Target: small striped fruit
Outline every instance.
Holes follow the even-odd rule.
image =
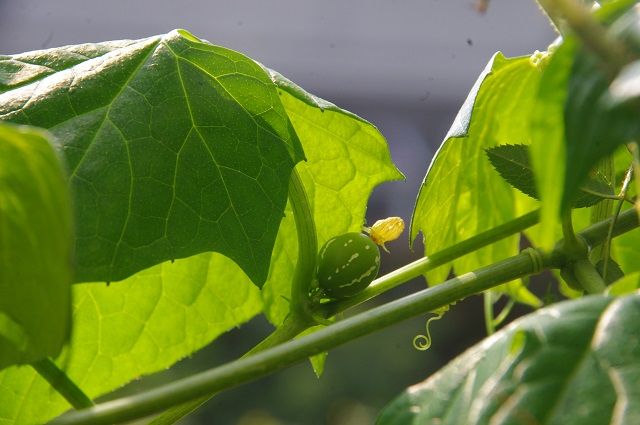
[[[363,290],[374,280],[377,275],[380,263],[380,253],[376,244],[365,234],[353,232],[335,237],[326,242],[320,250],[318,261],[318,271],[317,276],[319,286],[327,297],[337,299],[345,298],[355,295]]]

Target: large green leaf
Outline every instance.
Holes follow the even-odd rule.
[[[559,40],[551,46],[552,53],[542,68],[542,74],[532,107],[529,129],[532,139],[530,147],[531,161],[536,181],[536,191],[541,200],[540,223],[524,231],[527,238],[534,246],[546,249],[552,249],[556,242],[563,237],[560,215],[560,206],[562,197],[566,158],[564,114],[565,103],[567,95],[567,86],[576,50],[575,40],[569,39],[558,45]],[[586,227],[590,222],[590,212],[587,208],[572,211],[573,223],[576,230]],[[560,290],[565,296],[573,298],[583,295],[566,285],[556,270],[556,276],[560,281]],[[518,208],[521,213],[532,209],[531,200],[521,198],[518,202]]]
[[[322,99],[313,96],[279,74],[271,70],[272,78],[278,87],[281,100],[290,119],[304,147],[307,161],[298,164],[297,168],[310,201],[317,230],[319,247],[334,236],[352,231],[360,231],[365,222],[365,215],[368,198],[373,189],[382,182],[404,178],[392,163],[386,140],[372,124]],[[283,220],[275,248],[269,276],[264,288],[265,312],[270,321],[277,325],[281,323],[289,310],[291,276],[297,260],[297,244],[294,221],[288,206],[286,216]]]
[[[640,423],[640,342],[637,325],[640,318],[640,293],[621,298],[595,296],[566,302],[541,310],[518,321],[472,348],[427,380],[410,388],[385,409],[378,421],[379,425],[437,424],[442,425],[519,424],[595,425]]]
[[[553,53],[547,64],[544,68],[532,107],[531,120],[529,125],[531,137],[531,159],[537,186],[537,191],[542,202],[538,245],[546,249],[551,249],[557,240],[555,230],[560,217],[560,206],[562,197],[566,158],[565,136],[564,131],[564,107],[567,94],[567,86],[574,58],[576,46],[574,40],[568,40],[559,46]]]
[[[260,295],[247,277],[232,261],[218,254],[204,254],[151,268],[110,286],[87,284],[75,286],[74,331],[70,349],[56,361],[92,396],[105,393],[139,376],[163,369],[208,343],[222,332],[240,324],[259,312],[264,298],[265,312],[272,323],[279,325],[288,313],[291,281],[297,257],[297,242],[293,217],[288,209],[279,230],[268,280]],[[331,104],[309,94],[273,71],[275,81],[281,89],[280,96],[310,159],[297,165],[310,196],[319,230],[319,244],[336,234],[359,229],[363,224],[367,197],[376,184],[402,177],[391,162],[385,139],[371,124]],[[70,407],[29,369],[11,368],[0,375],[0,400],[8,400],[0,405],[0,423],[42,422]],[[330,164],[330,169],[322,167],[323,162]]]
[[[73,242],[70,200],[65,172],[53,147],[49,142],[45,133],[28,127],[0,124],[0,369],[15,364],[31,363],[45,357],[57,355],[68,338],[70,322],[70,288],[73,273],[72,262],[72,250]]]
[[[299,163],[296,167],[301,176],[313,210],[320,245],[333,236],[350,231],[359,231],[363,225],[367,199],[374,187],[385,181],[401,179],[402,175],[393,165],[385,139],[373,125],[351,113],[308,93],[278,73],[270,70],[272,78],[278,87],[282,102],[305,149],[308,161]],[[297,241],[295,225],[291,210],[288,205],[279,230],[268,278],[262,290],[264,313],[271,323],[279,327],[289,312],[289,300],[291,296],[291,283],[297,259]],[[326,356],[321,354],[310,359],[314,370],[318,374],[322,373]],[[169,410],[168,415],[184,415],[181,408]],[[243,276],[228,276],[227,279],[241,280]]]
[[[259,312],[262,306],[259,291],[233,262],[220,254],[204,253],[191,258],[160,264],[124,280],[110,285],[90,283],[73,286],[73,325],[70,345],[55,362],[89,395],[95,397],[113,390],[134,379],[146,374],[166,369],[180,359],[201,348],[219,335],[243,323]],[[28,424],[43,423],[71,407],[49,385],[30,368],[14,367],[0,372],[0,424]]]
[[[4,91],[0,96],[0,119],[45,127],[56,135],[71,171],[71,182],[77,219],[76,233],[77,281],[116,281],[161,262],[209,251],[217,251],[235,260],[256,284],[261,285],[266,278],[273,245],[285,206],[290,173],[294,163],[303,158],[302,149],[278,97],[276,88],[262,67],[241,54],[200,41],[185,31],[174,31],[168,34],[135,41],[125,41],[67,47],[0,58],[0,73]]]
[[[453,244],[515,218],[516,214],[515,200],[524,195],[513,189],[498,175],[489,163],[484,151],[488,147],[509,143],[528,143],[530,139],[527,131],[530,111],[540,73],[528,58],[508,59],[498,52],[490,61],[478,79],[430,166],[420,191],[411,225],[411,240],[422,230],[427,256]],[[515,235],[468,255],[454,262],[454,269],[459,272],[469,271],[515,254],[518,249],[519,238]],[[427,279],[433,284],[443,281],[449,272],[449,265],[427,273]]]
[[[625,273],[630,273],[640,271],[640,261],[637,260],[640,258],[640,231],[634,229],[634,231],[626,233],[614,239],[612,243],[614,253],[614,257]]]

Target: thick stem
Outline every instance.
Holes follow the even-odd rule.
[[[298,318],[305,323],[313,318],[310,309],[310,299],[309,295],[311,283],[314,278],[318,245],[313,213],[304,187],[297,171],[294,169],[291,176],[289,192],[289,198],[295,220],[298,243],[298,256],[292,284],[291,301],[291,313],[294,319]]]
[[[61,395],[76,409],[81,409],[90,407],[94,405],[93,401],[70,379],[68,375],[55,364],[50,358],[46,358],[31,364],[38,374],[42,377]]]
[[[540,270],[540,266],[529,253],[523,253],[497,263],[460,276],[414,294],[341,321],[304,337],[229,363],[225,365],[157,388],[144,393],[98,405],[92,408],[69,413],[53,421],[56,425],[87,424],[106,424],[130,420],[151,414],[166,407],[197,398],[203,395],[229,388],[274,372],[311,356],[414,316],[438,309],[459,300],[514,279],[523,277]],[[603,243],[607,235],[609,224],[608,220],[590,227],[581,233],[581,237],[593,246]],[[621,214],[615,226],[614,234],[622,233],[638,226],[638,218],[634,210],[629,210]],[[563,266],[566,255],[557,250],[548,255],[541,254],[543,268]]]
[[[572,220],[572,210],[570,209],[565,211],[562,217],[562,223],[563,239],[560,243],[560,248],[568,261],[566,267],[573,269],[573,263],[578,260],[584,259],[588,259],[589,251],[589,247],[583,239],[576,236],[574,232]]]
[[[604,281],[592,263],[587,258],[577,260],[572,266],[575,278],[585,291],[590,294],[598,294],[604,292],[606,285]]]
[[[572,222],[572,210],[568,210],[563,214],[562,221],[562,229],[564,241],[564,250],[568,253],[577,255],[581,255],[583,251],[582,247],[575,235]]]

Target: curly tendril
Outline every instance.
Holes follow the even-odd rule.
[[[414,348],[421,351],[425,351],[429,349],[432,344],[432,340],[429,327],[431,322],[441,319],[444,316],[445,312],[449,310],[450,306],[448,305],[432,312],[436,315],[427,319],[425,327],[426,329],[426,334],[419,334],[413,338],[413,344]]]

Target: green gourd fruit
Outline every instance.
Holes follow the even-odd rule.
[[[361,233],[353,232],[335,237],[327,241],[319,252],[317,277],[319,286],[327,297],[337,299],[350,297],[364,290],[376,277],[379,269],[380,261],[380,253],[378,247],[369,236]]]

